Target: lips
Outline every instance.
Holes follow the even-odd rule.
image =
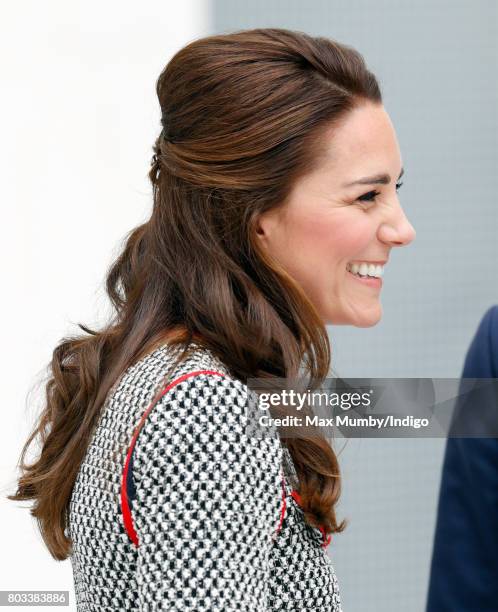
[[[388,260],[354,260],[349,262],[348,261],[348,265],[351,265],[355,263],[358,264],[364,263],[370,265],[368,264],[379,265],[386,265]]]
[[[353,273],[349,270],[347,270],[347,274],[350,274],[352,278],[361,283],[365,285],[369,285],[370,286],[379,288],[383,286],[383,281],[381,277],[372,277],[368,276],[362,277],[357,275]]]

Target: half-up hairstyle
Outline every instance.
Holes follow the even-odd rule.
[[[109,269],[105,286],[114,309],[110,322],[97,332],[79,323],[84,334],[63,338],[53,351],[44,409],[19,458],[22,471],[16,494],[7,497],[12,500],[35,500],[31,513],[36,518],[45,543],[54,559],[67,559],[72,545],[65,532],[70,498],[77,473],[107,395],[126,368],[152,349],[172,330],[181,330],[167,341],[183,349],[182,359],[194,338],[215,353],[239,380],[262,376],[293,377],[305,373],[314,381],[321,381],[330,373],[331,355],[326,327],[300,285],[264,251],[255,234],[259,214],[286,204],[295,181],[315,168],[324,152],[323,133],[364,102],[382,103],[378,82],[356,50],[333,40],[284,29],[251,29],[194,40],[174,55],[158,78],[157,85],[163,128],[154,145],[150,176],[154,204],[149,220],[131,231],[121,254]],[[295,437],[285,440],[299,476],[299,490],[306,519],[312,526],[323,525],[327,533],[341,532],[345,525],[336,521],[335,506],[341,490],[337,458],[327,439],[315,436],[306,439]],[[42,446],[34,464],[25,465],[25,452],[38,435]]]

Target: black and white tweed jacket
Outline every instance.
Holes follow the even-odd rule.
[[[326,550],[322,532],[306,523],[295,488],[297,481],[290,454],[277,436],[254,437],[247,434],[246,419],[247,386],[231,376],[224,364],[211,352],[195,344],[192,354],[179,365],[166,386],[162,376],[171,365],[176,350],[165,344],[130,367],[110,391],[77,476],[70,501],[67,531],[73,543],[71,558],[78,611],[141,611],[164,610],[171,612],[342,612],[336,576]]]

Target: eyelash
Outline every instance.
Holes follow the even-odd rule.
[[[364,194],[358,198],[359,201],[366,202],[372,202],[374,201],[376,196],[380,195],[380,192],[376,191],[371,191],[365,194]],[[398,190],[403,184],[403,182],[400,182],[396,184],[396,190]]]

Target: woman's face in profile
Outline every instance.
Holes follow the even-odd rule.
[[[382,316],[380,297],[382,280],[361,280],[349,271],[350,263],[387,262],[392,247],[407,245],[415,238],[415,231],[405,215],[398,198],[397,185],[403,166],[395,132],[389,117],[383,106],[368,103],[351,111],[339,126],[330,130],[328,156],[315,171],[298,180],[291,193],[288,203],[283,207],[266,212],[260,217],[258,235],[267,250],[302,287],[319,312],[324,324],[353,325],[359,327],[368,327],[376,324]],[[372,178],[379,175],[385,175],[382,183]],[[388,277],[389,263],[384,266]]]

